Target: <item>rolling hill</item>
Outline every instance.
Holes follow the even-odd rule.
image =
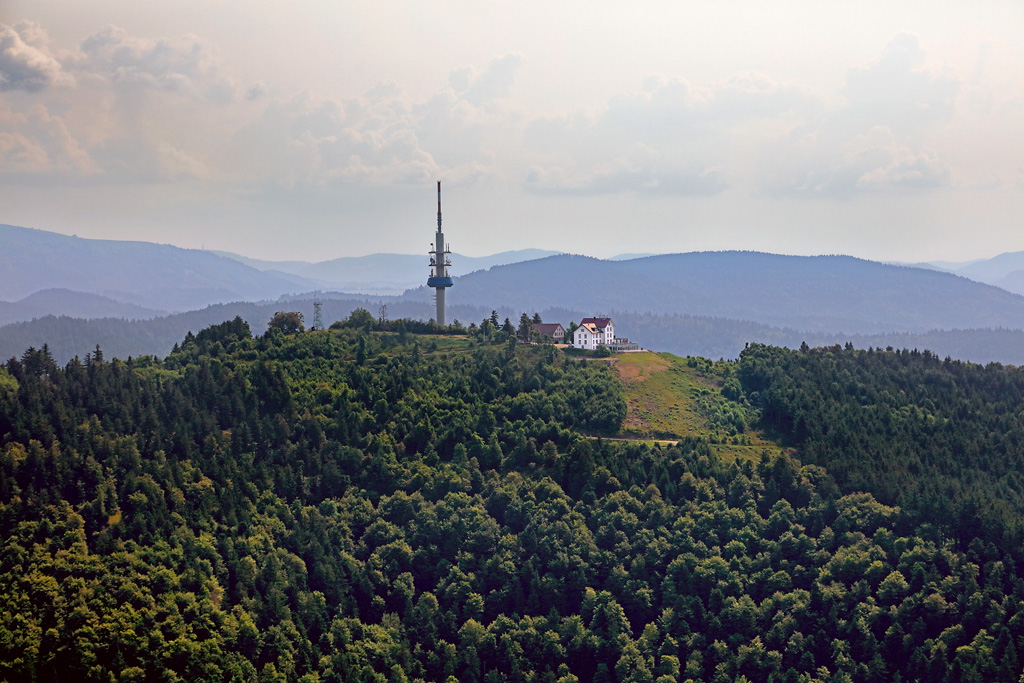
[[[937,329],[1020,328],[1024,322],[1024,297],[1001,289],[939,271],[882,264],[846,256],[786,256],[752,252],[704,252],[655,256],[615,262],[580,256],[560,255],[459,276],[450,298],[469,303],[532,310],[559,306],[589,312],[629,311],[735,319],[808,332],[872,335],[899,332],[922,333]],[[423,287],[415,295],[427,299],[432,293]]]
[[[222,302],[276,298],[282,294],[314,290],[316,285],[296,277],[264,272],[209,252],[143,242],[85,239],[38,230],[0,224],[0,271],[5,275],[0,281],[0,300],[16,301],[42,290],[58,288],[96,294],[122,302],[159,310],[184,311]]]
[[[147,319],[166,314],[168,312],[120,302],[100,295],[64,289],[44,289],[36,292],[19,301],[13,302],[0,301],[0,325],[51,315],[60,316],[69,316],[86,319],[109,317],[117,317],[133,319]]]
[[[214,252],[220,255],[236,260],[259,270],[300,277],[316,283],[323,288],[359,294],[399,294],[406,290],[421,285],[426,279],[427,259],[425,255],[416,255],[389,253],[380,253],[357,257],[344,257],[318,262],[292,261],[268,261],[248,258],[228,252]],[[554,251],[537,249],[525,249],[503,252],[481,257],[472,257],[454,253],[451,258],[461,273],[467,273],[496,266],[532,260],[558,254]]]

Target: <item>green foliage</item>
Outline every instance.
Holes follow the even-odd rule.
[[[927,351],[857,350],[850,345],[795,351],[751,344],[742,356],[738,375],[751,402],[761,407],[765,424],[798,446],[805,461],[826,466],[844,491],[869,491],[882,502],[901,506],[909,524],[929,523],[937,529],[937,537],[950,536],[964,549],[977,539],[1023,560],[1024,481],[1018,474],[1024,467],[1024,415],[1019,408],[1024,400],[1024,370],[993,364],[982,366],[939,358]]]
[[[0,368],[0,401],[4,401],[13,400],[18,390],[18,383],[16,379],[7,372],[5,368]]]
[[[368,330],[378,327],[378,322],[369,311],[362,307],[354,309],[347,319],[340,321],[331,326],[333,329],[346,328],[350,328]]]
[[[75,362],[37,372],[38,356],[7,362],[6,374],[17,386],[0,403],[0,680],[225,680],[378,681],[960,680],[1017,681],[1024,589],[1014,561],[982,542],[963,553],[906,524],[903,511],[866,493],[839,494],[828,472],[780,451],[726,465],[701,438],[684,437],[674,446],[651,446],[582,437],[580,431],[617,430],[625,410],[620,387],[607,364],[572,360],[553,348],[449,339],[427,354],[428,339],[354,329],[252,338],[223,329],[196,335],[167,359]]]
[[[276,331],[285,334],[297,334],[305,331],[303,316],[302,312],[285,312],[281,311],[274,314],[268,324],[268,332]]]

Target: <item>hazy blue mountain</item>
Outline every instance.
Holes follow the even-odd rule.
[[[520,312],[540,312],[546,321],[567,323],[600,312],[614,316],[620,332],[647,348],[715,357],[735,357],[747,341],[789,345],[853,342],[859,346],[916,346],[961,359],[1024,363],[1024,296],[939,270],[882,264],[844,256],[795,257],[751,252],[710,252],[648,256],[615,261],[576,256],[525,249],[477,258],[454,255],[456,284],[448,294],[448,318],[477,323],[493,309],[517,322]],[[325,325],[346,316],[359,305],[378,315],[380,304],[387,304],[389,317],[431,318],[433,291],[423,286],[426,256],[382,254],[312,263],[236,260],[208,252],[145,243],[78,239],[36,230],[0,225],[0,264],[4,269],[0,295],[17,303],[0,303],[0,323],[24,316],[42,318],[0,327],[0,358],[20,355],[26,348],[47,343],[60,361],[87,353],[99,344],[109,356],[164,354],[188,332],[241,315],[259,332],[276,310],[299,310],[312,322],[312,291],[337,278],[364,285],[394,286],[404,276],[417,285],[403,296],[372,296],[322,292]],[[1000,260],[1004,280],[1024,286],[1024,270],[1013,270],[1013,254]],[[159,309],[188,312],[132,321],[123,318],[150,318]],[[59,287],[87,292],[48,291]],[[110,298],[133,304],[121,307]],[[262,302],[224,304],[230,300]]]
[[[956,270],[957,274],[979,281],[988,283],[1019,294],[1024,294],[1024,251],[1004,253],[990,259],[968,264]]]
[[[100,295],[63,289],[46,289],[34,293],[17,302],[0,301],[0,325],[37,318],[48,315],[77,317],[86,319],[110,317],[134,319],[146,319],[166,314],[167,312],[121,302]]]
[[[428,256],[390,253],[381,253],[355,257],[344,257],[318,262],[292,261],[268,261],[249,258],[228,252],[213,252],[222,256],[236,260],[259,270],[304,278],[315,283],[321,288],[353,293],[374,294],[398,294],[425,283],[428,273]],[[463,274],[496,266],[543,258],[560,252],[538,249],[524,249],[503,252],[481,257],[472,257],[455,253],[451,255],[453,273]]]
[[[1024,294],[1024,251],[1003,253],[988,259],[980,259],[963,262],[953,262],[939,261],[914,265],[948,271],[976,281],[994,285],[1018,294]]]
[[[1002,253],[992,258],[968,263],[954,270],[958,274],[976,280],[993,284],[997,281],[1015,272],[1024,270],[1024,251]]]
[[[953,273],[957,264],[950,264],[948,262],[885,262],[895,266],[918,268]],[[945,263],[948,265],[943,265]]]
[[[41,290],[59,288],[91,293],[153,309],[172,310],[187,310],[225,301],[276,298],[282,294],[316,288],[300,278],[264,272],[209,252],[143,242],[84,239],[38,230],[0,224],[0,271],[4,274],[0,282],[0,300],[16,301]]]
[[[926,332],[934,329],[1019,328],[1024,324],[1024,297],[998,288],[939,271],[889,265],[843,256],[798,257],[751,252],[705,252],[665,255],[615,262],[580,256],[561,255],[459,276],[448,300],[473,304],[540,309],[558,306],[595,313],[616,310],[726,318],[800,330],[852,334],[880,334],[894,332]],[[427,301],[433,292],[425,287],[409,294]]]
[[[1024,270],[1016,270],[990,283],[1009,291],[1024,295]]]
[[[658,255],[651,253],[623,253],[610,257],[606,260],[612,261],[616,261],[631,260],[639,258],[643,258]]]

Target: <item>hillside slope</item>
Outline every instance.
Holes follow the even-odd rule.
[[[638,352],[615,355],[610,361],[623,386],[627,408],[627,415],[619,436],[629,438],[668,440],[697,436],[707,439],[715,454],[729,462],[739,458],[755,458],[766,449],[779,449],[779,444],[765,438],[756,428],[759,413],[744,401],[736,381],[729,381],[735,366],[730,363],[712,363],[709,359],[698,357],[681,358],[669,353]]]

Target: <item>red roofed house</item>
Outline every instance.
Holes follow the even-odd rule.
[[[573,335],[573,347],[592,351],[600,345],[611,347],[615,342],[614,324],[610,318],[602,317],[598,318],[591,317],[583,319]]]

